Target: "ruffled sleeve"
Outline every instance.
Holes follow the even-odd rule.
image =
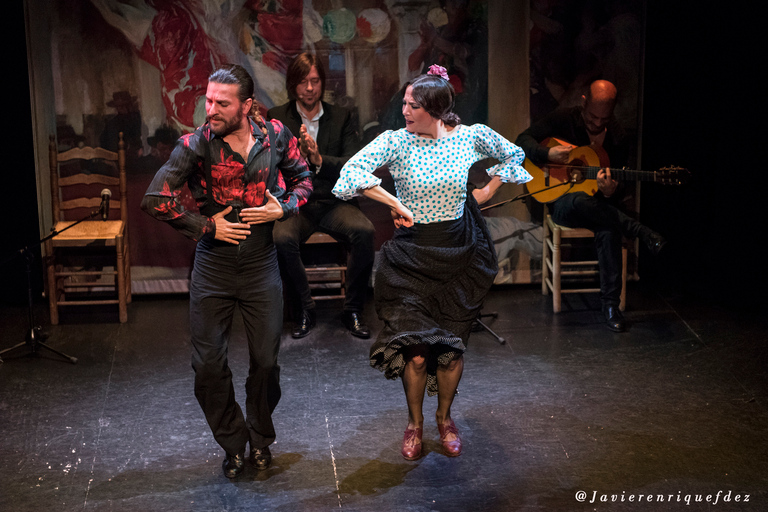
[[[489,176],[499,176],[502,182],[509,182],[520,184],[532,181],[532,176],[521,165],[525,157],[523,150],[484,124],[476,124],[471,127],[475,132],[475,147],[476,151],[486,156],[499,160],[500,164],[490,167],[487,171]]]
[[[335,196],[344,200],[348,200],[358,196],[361,189],[368,189],[380,185],[381,180],[373,175],[377,168],[393,163],[398,159],[401,146],[400,135],[396,132],[390,130],[382,133],[347,161],[341,170],[340,175],[332,191]]]

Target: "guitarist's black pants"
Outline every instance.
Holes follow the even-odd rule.
[[[591,196],[583,192],[574,192],[563,196],[552,203],[552,218],[558,224],[573,228],[585,228],[594,232],[600,275],[601,300],[604,306],[619,306],[622,287],[622,256],[621,251],[622,237],[631,238],[642,236],[650,230],[615,207],[600,195]]]

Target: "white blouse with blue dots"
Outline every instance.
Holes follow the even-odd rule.
[[[475,124],[470,126],[459,125],[447,135],[438,139],[427,138],[413,134],[404,129],[382,133],[347,162],[343,167],[332,192],[339,198],[347,200],[359,195],[359,190],[371,188],[380,184],[381,180],[371,174],[379,167],[387,165],[393,178],[398,198],[414,215],[414,222],[424,224],[457,219],[463,216],[469,168],[477,161],[489,157],[499,160],[499,164],[486,170],[490,176],[499,176],[502,182],[525,183],[533,178],[521,165],[525,156],[523,150],[483,124]]]

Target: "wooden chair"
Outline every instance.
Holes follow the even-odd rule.
[[[345,299],[346,273],[347,269],[346,262],[346,253],[342,246],[332,236],[322,232],[314,232],[304,244],[303,258],[306,273],[313,299],[319,300]],[[322,261],[313,254],[309,254],[314,246],[319,244],[327,245],[332,244],[336,247],[328,247],[334,254],[331,260],[342,263],[327,262],[327,257]]]
[[[51,324],[59,324],[60,308],[68,306],[82,306],[116,304],[118,308],[120,322],[127,322],[127,304],[131,302],[131,284],[127,222],[128,216],[124,142],[120,132],[118,153],[99,148],[81,147],[59,153],[53,136],[49,137],[49,150],[53,221],[55,231],[59,233],[45,242],[48,298]],[[108,221],[97,217],[101,201],[101,191],[108,187],[111,192]]]
[[[561,311],[563,293],[589,293],[600,292],[598,261],[594,259],[566,259],[581,240],[593,243],[594,233],[588,229],[578,228],[569,228],[558,224],[553,221],[551,215],[545,213],[542,267],[542,295],[548,295],[551,291],[553,299],[553,310],[556,314]],[[626,304],[626,293],[628,250],[624,243],[622,249],[622,287],[619,310],[624,311]],[[577,282],[578,287],[562,286],[569,282]],[[584,286],[584,283],[592,284],[596,278],[598,282],[597,286]],[[589,255],[594,256],[593,249]]]

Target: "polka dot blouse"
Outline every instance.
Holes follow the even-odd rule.
[[[490,176],[499,176],[503,182],[525,183],[533,178],[521,165],[525,156],[523,150],[485,125],[476,124],[471,126],[459,125],[447,135],[438,139],[427,138],[413,134],[404,129],[384,132],[349,160],[343,167],[333,192],[337,197],[347,200],[359,195],[359,191],[379,185],[382,181],[371,174],[378,168],[387,165],[393,178],[398,198],[414,215],[414,222],[423,224],[458,219],[463,215],[469,169],[477,161],[489,157],[497,159],[500,163],[486,170]]]

